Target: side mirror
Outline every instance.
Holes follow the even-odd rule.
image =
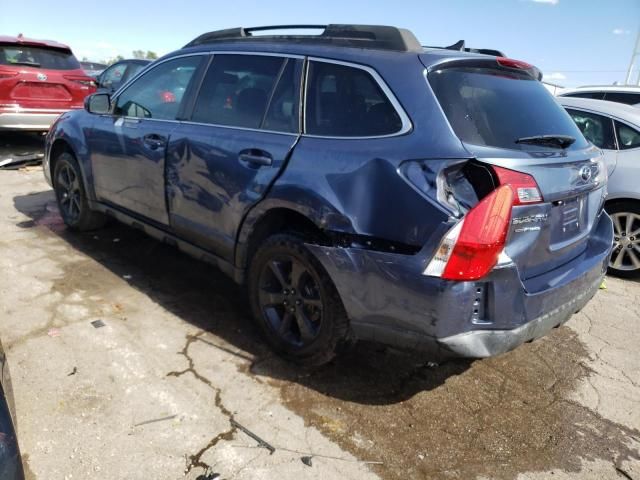
[[[108,114],[110,111],[111,102],[110,101],[110,95],[107,93],[96,93],[86,97],[84,103],[84,107],[87,112],[94,114]]]

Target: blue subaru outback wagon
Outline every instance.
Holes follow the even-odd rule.
[[[596,292],[607,266],[612,244],[612,222],[603,210],[607,178],[600,151],[586,141],[569,116],[541,84],[537,68],[493,51],[473,51],[460,44],[445,48],[422,47],[410,31],[386,26],[328,25],[317,34],[275,35],[266,27],[232,29],[207,33],[150,65],[113,94],[95,94],[87,98],[84,110],[62,114],[47,136],[44,174],[54,188],[62,217],[69,228],[82,231],[100,227],[111,216],[213,264],[247,287],[252,310],[270,345],[286,357],[305,365],[329,361],[345,343],[360,338],[445,356],[484,357],[498,354],[541,336],[582,308]]]

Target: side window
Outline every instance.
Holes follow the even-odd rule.
[[[298,101],[299,95],[300,75],[301,71],[297,67],[297,61],[293,59],[288,59],[285,67],[273,95],[267,111],[263,125],[263,129],[278,131],[295,133],[299,132],[299,108]]]
[[[100,80],[101,86],[106,87],[111,87],[120,83],[124,75],[126,68],[126,63],[120,63],[122,64],[115,65],[107,69],[102,75]]]
[[[362,69],[324,62],[311,62],[309,68],[306,107],[306,133],[313,135],[351,137],[388,135],[401,131],[402,123],[397,112],[377,83],[368,72]]]
[[[127,81],[135,76],[138,72],[142,70],[146,65],[144,64],[131,63],[130,65],[129,63],[126,73],[126,79]]]
[[[220,54],[215,56],[211,65],[204,78],[195,106],[191,120],[195,122],[250,128],[260,128],[277,80],[286,61],[284,58],[269,56]]]
[[[114,115],[121,115],[140,118],[149,118],[169,120],[173,120],[177,117],[182,101],[197,68],[201,62],[203,57],[198,55],[178,58],[164,62],[148,72],[126,88],[118,98],[114,110]]]
[[[615,140],[613,131],[612,120],[607,117],[578,110],[566,109],[586,139],[601,149],[607,149],[611,150],[615,149]]]
[[[598,99],[602,100],[604,97],[604,92],[576,92],[578,93],[573,93],[565,95],[561,95],[563,96],[575,98],[583,98]]]
[[[630,149],[640,147],[640,132],[628,126],[617,121],[615,121],[616,128],[616,132],[618,137],[619,148],[622,150]]]
[[[633,93],[615,92],[606,92],[604,99],[610,101],[631,105],[640,104],[640,94]]]

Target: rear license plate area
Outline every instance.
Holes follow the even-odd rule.
[[[554,223],[552,243],[565,241],[582,234],[587,227],[587,204],[585,196],[579,196],[573,198],[557,202],[554,206]]]

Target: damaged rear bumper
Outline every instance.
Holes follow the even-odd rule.
[[[587,249],[578,257],[555,270],[523,282],[515,264],[502,265],[486,277],[476,282],[455,282],[422,275],[432,252],[424,251],[414,255],[405,255],[362,249],[308,245],[332,278],[340,295],[357,338],[430,353],[442,358],[451,356],[481,358],[506,352],[525,342],[544,336],[549,330],[562,324],[585,305],[596,292],[605,274],[611,249],[612,225],[608,216],[603,213],[592,235]],[[478,314],[478,301],[484,306]]]
[[[437,339],[438,346],[444,356],[450,355],[458,357],[481,358],[493,356],[509,351],[524,343],[543,337],[552,329],[557,327],[569,320],[574,313],[582,309],[596,293],[605,274],[601,274],[586,290],[580,290],[576,297],[570,301],[537,318],[525,324],[510,330],[477,330]]]

